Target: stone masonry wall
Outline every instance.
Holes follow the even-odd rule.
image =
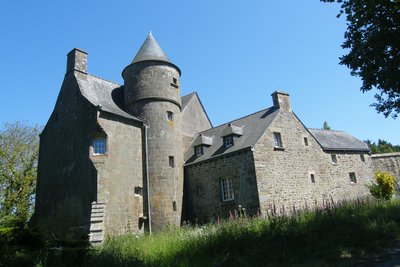
[[[260,204],[262,212],[266,212],[274,206],[279,209],[283,206],[287,208],[303,208],[307,205],[311,206],[315,204],[321,205],[324,199],[337,201],[343,199],[353,199],[359,196],[365,196],[369,194],[365,185],[371,181],[372,175],[372,163],[369,155],[365,154],[363,162],[359,153],[337,153],[338,163],[333,165],[330,154],[324,152],[316,141],[293,113],[281,110],[272,123],[254,147],[254,160]],[[274,149],[274,132],[281,133],[283,149]],[[350,182],[349,173],[354,172],[357,179],[357,183]],[[311,180],[310,174],[314,174],[315,184]],[[305,145],[304,138],[308,139],[308,146]]]
[[[257,213],[259,207],[258,203],[257,186],[255,176],[252,152],[248,149],[240,152],[196,164],[189,165],[185,167],[185,171],[188,184],[187,188],[190,193],[190,198],[189,209],[191,212],[190,217],[194,220],[201,222],[206,222],[214,220],[218,217],[223,218],[229,217],[229,211],[237,210],[239,205],[245,208],[248,214],[253,215]],[[233,178],[234,201],[223,202],[221,192],[221,178]]]
[[[374,171],[381,171],[388,172],[394,175],[397,179],[397,181],[400,181],[400,153],[387,153],[385,154],[378,154],[372,155],[372,160],[374,168]]]
[[[107,134],[107,151],[105,155],[93,155],[91,147],[90,157],[97,171],[97,175],[98,193],[97,202],[101,203],[105,203],[105,228],[104,233],[115,235],[127,233],[129,231],[134,232],[143,231],[143,226],[139,218],[143,216],[143,196],[139,194],[135,194],[135,187],[143,188],[142,134],[142,130],[139,124],[132,124],[132,121],[120,118],[110,114],[101,112],[98,121],[102,129]]]
[[[96,199],[96,178],[93,174],[93,166],[90,162],[88,150],[90,143],[90,138],[89,134],[95,126],[96,116],[96,109],[81,97],[75,76],[79,75],[81,79],[85,79],[85,74],[70,72],[65,78],[53,112],[41,135],[35,209],[35,219],[37,224],[52,232],[58,238],[84,238],[89,234],[91,202]]]

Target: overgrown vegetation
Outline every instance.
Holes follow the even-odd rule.
[[[365,142],[367,143],[371,150],[372,155],[373,154],[388,153],[396,152],[400,152],[400,145],[393,145],[389,142],[381,139],[379,139],[377,143],[374,142],[370,140],[366,140]]]
[[[0,226],[4,227],[8,225],[12,222],[18,221],[23,224],[27,222],[31,215],[33,210],[34,196],[36,186],[37,168],[39,145],[39,138],[40,128],[36,126],[32,127],[20,122],[6,123],[0,129]]]
[[[251,218],[244,217],[215,224],[192,228],[172,228],[165,232],[152,235],[137,236],[132,234],[107,239],[104,245],[97,249],[91,250],[87,265],[96,267],[105,266],[267,266],[298,265],[302,266],[339,265],[347,266],[353,265],[384,248],[390,241],[400,238],[400,203],[383,201],[359,201],[355,203],[343,203],[339,205],[326,205],[314,212],[308,211],[290,216],[271,216],[267,218]]]
[[[375,197],[379,199],[381,199],[390,200],[393,196],[395,189],[396,184],[396,180],[395,176],[387,172],[383,172],[377,171],[374,176],[375,180],[369,187],[371,194]]]

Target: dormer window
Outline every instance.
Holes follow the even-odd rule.
[[[203,155],[203,147],[201,146],[197,146],[195,149],[195,153],[196,157],[201,157],[199,156]]]
[[[225,148],[228,148],[233,146],[234,144],[234,142],[233,135],[229,135],[229,136],[224,137],[224,144]]]

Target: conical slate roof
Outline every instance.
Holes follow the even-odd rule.
[[[166,55],[162,49],[156,41],[153,36],[150,32],[146,39],[139,50],[132,62],[133,63],[149,60],[155,60],[167,62],[170,62]]]

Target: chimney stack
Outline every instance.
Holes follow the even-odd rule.
[[[88,54],[84,51],[77,48],[72,49],[67,55],[67,68],[66,73],[68,73],[72,71],[76,71],[80,72],[84,74],[87,74],[87,56]]]
[[[291,112],[290,98],[288,93],[279,91],[276,91],[271,95],[273,100],[273,104],[275,108],[280,109],[284,111]]]

